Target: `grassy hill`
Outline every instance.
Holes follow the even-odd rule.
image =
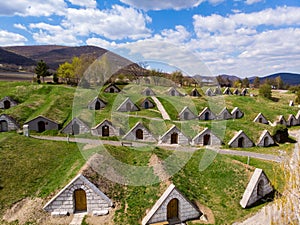
[[[186,104],[197,114],[206,106],[210,106],[218,113],[221,108],[225,106],[230,110],[238,106],[245,114],[242,119],[226,121],[226,127],[224,142],[228,142],[236,131],[243,129],[250,138],[256,141],[263,129],[272,130],[270,126],[252,122],[256,115],[261,111],[269,120],[274,121],[277,115],[283,114],[287,119],[288,114],[296,114],[299,108],[288,106],[289,100],[294,99],[294,94],[278,92],[273,92],[273,101],[256,96],[258,90],[250,90],[256,97],[244,96],[204,97],[198,98],[166,96],[166,87],[151,87],[157,95],[174,121],[162,121],[161,116],[156,108],[149,110],[142,109],[136,112],[126,113],[119,113],[114,111],[127,96],[137,103],[146,96],[139,95],[145,86],[138,85],[119,86],[124,94],[96,93],[100,98],[107,102],[107,106],[102,110],[96,112],[87,109],[87,105],[95,96],[95,89],[91,92],[85,90],[78,92],[76,88],[62,85],[34,84],[23,82],[0,82],[0,99],[5,96],[10,96],[19,102],[18,106],[5,110],[0,110],[0,114],[5,113],[11,115],[21,124],[39,115],[43,115],[58,122],[63,127],[72,118],[72,114],[77,115],[92,127],[106,118],[118,123],[126,133],[137,121],[142,121],[157,137],[162,134],[173,124],[183,129],[186,134],[193,137],[205,127],[213,126],[212,121],[177,121],[177,115]],[[72,179],[86,161],[82,158],[96,152],[101,155],[102,150],[91,148],[79,152],[77,144],[51,141],[44,141],[27,138],[13,132],[0,133],[0,215],[4,214],[5,210],[26,197],[40,197],[45,198],[60,189]],[[256,166],[264,169],[275,188],[281,192],[284,184],[281,177],[282,171],[280,165],[259,160],[251,159],[250,166],[246,165],[247,159],[242,157],[233,157],[218,155],[207,169],[199,172],[199,164],[204,156],[209,156],[210,152],[199,149],[179,172],[173,175],[170,179],[189,199],[210,208],[215,216],[216,224],[229,224],[258,210],[263,205],[245,210],[241,209],[239,203],[251,174]],[[126,186],[114,183],[98,174],[90,167],[83,171],[104,192],[117,203],[114,219],[115,224],[137,224],[160,196],[168,185],[159,182],[149,186]],[[151,175],[158,179],[149,163],[155,154],[162,161],[172,152],[159,148],[134,148],[105,146],[107,151],[118,160],[131,165],[148,167],[144,179]],[[292,144],[287,143],[271,148],[252,148],[243,150],[277,154],[277,150],[291,150]],[[84,96],[73,105],[74,94]],[[191,88],[181,88],[181,93],[188,93]],[[171,171],[172,167],[166,167],[166,172]],[[84,137],[96,138],[89,135]],[[38,223],[36,219],[32,224]],[[76,110],[72,112],[74,106]]]
[[[4,213],[6,209],[22,199],[29,197],[33,198],[40,197],[45,198],[60,189],[72,179],[84,163],[83,157],[75,144],[51,141],[44,141],[28,138],[12,133],[0,133],[0,140],[0,188],[0,216]],[[215,217],[216,224],[229,224],[257,210],[263,205],[245,210],[239,206],[239,202],[255,165],[264,169],[277,190],[282,191],[282,181],[280,176],[281,172],[280,166],[271,163],[252,159],[250,166],[245,165],[246,159],[241,158],[218,155],[213,162],[206,170],[199,172],[197,168],[204,153],[202,149],[193,154],[192,158],[188,162],[178,173],[171,177],[171,181],[192,201],[204,205],[212,210]],[[139,224],[147,209],[151,208],[167,186],[164,182],[146,186],[126,186],[114,183],[90,169],[85,169],[84,174],[91,180],[106,194],[114,201],[117,206],[114,218],[114,224]],[[152,155],[156,154],[162,161],[171,153],[162,149],[133,149],[125,147],[105,146],[109,153],[117,159],[128,164],[138,166],[147,166]],[[39,218],[32,219],[26,224],[39,224]],[[149,167],[149,172],[153,171],[152,167]]]
[[[78,57],[84,54],[92,56],[96,58],[107,52],[107,50],[99,47],[91,46],[69,47],[65,46],[51,45],[38,45],[34,46],[14,46],[4,47],[0,48],[0,64],[15,65],[15,64],[28,67],[32,66],[36,66],[38,61],[43,60],[49,65],[50,69],[56,70],[60,64],[71,61],[73,57],[77,56]]]

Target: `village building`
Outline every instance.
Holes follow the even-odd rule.
[[[253,204],[262,199],[273,191],[273,188],[268,178],[262,169],[256,168],[247,186],[242,198],[240,202],[241,207],[243,208],[247,208],[252,206]]]
[[[253,141],[243,132],[245,131],[240,130],[240,131],[236,133],[236,135],[228,142],[229,147],[238,148],[246,148],[253,147],[254,145]]]
[[[47,130],[58,130],[59,128],[59,124],[51,120],[50,119],[40,115],[33,119],[25,123],[25,125],[28,125],[28,129],[31,130],[39,132],[43,132]]]
[[[208,88],[205,92],[205,95],[208,96],[213,96],[214,94],[214,92],[210,89],[212,88]]]
[[[195,219],[199,219],[203,213],[191,202],[176,188],[174,184],[171,184],[162,195],[147,214],[142,221],[142,225],[159,224],[181,224],[187,221]]]
[[[234,89],[233,94],[235,95],[239,95],[240,93],[238,89],[236,89],[238,88]]]
[[[92,183],[85,177],[81,174],[79,174],[56,195],[43,207],[44,210],[51,213],[52,216],[60,216],[72,214],[79,212],[86,212],[93,215],[104,215],[108,214],[111,207],[113,207],[113,202],[102,192]]]
[[[95,136],[105,137],[118,136],[119,136],[124,134],[122,130],[121,129],[114,126],[111,121],[110,121],[106,119],[104,120],[96,126],[91,129],[91,134]]]
[[[200,120],[212,120],[216,119],[216,117],[214,113],[207,107],[206,107],[199,113],[198,118]]]
[[[198,117],[191,111],[191,109],[187,106],[186,105],[178,115],[178,118],[181,120],[192,120]]]
[[[130,129],[124,136],[123,138],[124,140],[137,141],[154,142],[156,142],[157,141],[148,129],[140,122],[138,122],[135,126]]]
[[[87,133],[90,131],[90,130],[87,124],[86,124],[81,120],[79,118],[75,117],[61,130],[61,133],[76,135]]]
[[[300,111],[299,109],[295,117],[298,122],[299,126],[300,124]]]
[[[283,115],[279,115],[281,116],[278,116],[275,122],[275,125],[282,125],[286,126],[287,124],[287,123]]]
[[[294,106],[294,102],[295,101],[291,100],[290,99],[289,106]]]
[[[114,84],[111,84],[107,86],[104,90],[104,92],[109,93],[117,93],[121,92],[121,89],[119,88]]]
[[[4,98],[0,100],[0,109],[8,109],[17,105],[18,104],[15,100],[8,96],[5,96]]]
[[[149,96],[155,96],[156,95],[155,92],[150,88],[148,87],[144,89],[141,93],[142,95]]]
[[[139,109],[132,101],[128,96],[121,104],[117,109],[117,111],[122,112],[137,111],[139,111]]]
[[[295,126],[299,125],[298,121],[293,114],[290,114],[286,122],[287,122],[287,126]]]
[[[106,103],[102,100],[99,98],[97,97],[91,101],[88,105],[88,109],[93,110],[99,110],[105,107],[106,105]]]
[[[240,94],[242,96],[246,96],[248,92],[248,89],[244,88],[244,90],[243,88]]]
[[[178,91],[178,90],[173,87],[171,87],[167,92],[168,95],[173,96],[185,96],[183,94]]]
[[[269,132],[268,130],[264,130],[259,138],[257,143],[256,145],[260,147],[266,147],[271,146],[275,144],[275,142],[273,138]]]
[[[189,145],[189,138],[182,133],[174,124],[168,131],[159,138],[159,140],[158,144],[174,144],[185,145]]]
[[[253,121],[254,122],[265,124],[268,124],[269,123],[266,117],[261,113],[259,113],[255,118]]]
[[[197,145],[204,146],[211,145],[216,146],[220,146],[222,143],[221,139],[216,136],[209,128],[205,128],[205,129],[193,138],[191,142],[191,145]]]
[[[155,104],[153,100],[149,98],[146,98],[142,100],[139,105],[140,105],[141,108],[147,109],[154,108],[155,106]]]
[[[222,92],[219,86],[217,86],[214,91],[214,95],[222,95]]]
[[[244,113],[237,107],[235,107],[231,112],[232,118],[235,119],[239,119],[243,117],[244,115]]]
[[[193,97],[200,97],[201,95],[197,89],[195,87],[190,93],[189,95]]]
[[[226,87],[223,92],[223,95],[232,95],[232,93],[229,87]]]
[[[217,119],[221,120],[225,120],[232,119],[232,115],[231,114],[228,110],[227,107],[224,107],[221,112],[217,115]]]
[[[17,130],[20,128],[16,120],[14,119],[10,116],[6,114],[1,114],[0,117],[0,132],[5,132]]]

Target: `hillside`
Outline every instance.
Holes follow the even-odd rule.
[[[43,141],[32,138],[27,138],[14,132],[1,132],[0,139],[0,216],[4,215],[7,210],[22,200],[31,199],[41,199],[41,203],[31,217],[26,218],[27,224],[43,224],[50,215],[42,211],[42,206],[80,171],[82,172],[106,194],[112,199],[116,205],[112,219],[114,225],[133,224],[139,224],[146,211],[150,209],[165,189],[168,182],[173,182],[186,197],[210,209],[215,218],[215,224],[230,224],[256,211],[267,203],[245,210],[240,207],[239,202],[255,166],[264,169],[277,191],[282,192],[284,183],[279,174],[283,174],[280,164],[258,160],[251,158],[249,166],[246,157],[230,156],[218,154],[207,168],[203,171],[198,171],[203,159],[210,159],[213,153],[202,146],[192,154],[183,151],[177,155],[185,157],[187,153],[191,157],[185,165],[166,182],[157,183],[147,186],[133,186],[114,183],[104,177],[92,168],[86,166],[82,168],[85,160],[91,155],[97,152],[98,156],[89,161],[89,165],[103,165],[103,161],[107,162],[105,152],[125,164],[148,168],[143,176],[132,171],[134,179],[140,179],[150,180],[154,174],[157,181],[159,176],[155,173],[153,165],[153,157],[157,157],[160,162],[172,155],[172,150],[167,150],[160,146],[125,147],[121,146],[105,145],[105,149],[91,144],[76,144],[54,141]],[[64,85],[34,84],[27,82],[0,82],[0,99],[6,96],[10,96],[20,104],[5,110],[0,110],[0,114],[5,113],[16,119],[21,126],[27,121],[39,115],[45,116],[59,123],[61,129],[72,119],[72,116],[77,116],[92,127],[106,119],[113,121],[126,132],[138,122],[142,122],[157,137],[161,135],[171,126],[175,124],[183,130],[186,135],[192,138],[206,127],[212,127],[212,121],[178,121],[177,116],[184,106],[188,106],[197,113],[217,99],[217,103],[223,102],[230,111],[235,107],[239,107],[245,114],[241,119],[231,119],[226,122],[226,129],[223,148],[237,130],[243,129],[252,140],[256,141],[263,129],[273,130],[271,126],[251,122],[260,111],[273,122],[280,113],[286,117],[290,114],[296,114],[299,108],[288,106],[289,100],[293,98],[293,94],[273,91],[274,102],[257,96],[257,90],[249,90],[255,97],[245,96],[227,96],[203,97],[203,90],[199,89],[202,94],[200,98],[167,96],[165,86],[151,86],[174,121],[161,121],[161,115],[155,106],[153,109],[142,109],[136,112],[124,113],[116,112],[116,109],[125,98],[130,97],[137,105],[143,97],[140,93],[147,85],[139,84],[119,85],[122,93],[105,93],[102,88],[98,94],[107,104],[104,109],[95,111],[87,109],[87,105],[95,96],[85,88],[76,93],[76,88]],[[255,147],[242,150],[253,152],[265,153],[277,155],[279,151],[285,150],[289,153],[294,144],[287,143],[267,148]],[[96,137],[89,134],[84,134],[79,137],[94,139],[117,140],[121,137]],[[164,164],[166,172],[172,174],[173,166],[177,163],[181,162],[181,158],[175,158],[172,164]],[[109,170],[109,177],[116,176],[125,172],[120,168]],[[58,131],[46,131],[41,135],[51,135],[66,136]],[[182,93],[189,93],[193,87],[177,88]],[[22,210],[22,205],[13,209]],[[92,115],[93,121],[89,120]]]
[[[4,47],[0,48],[2,50],[5,57],[0,57],[0,64],[4,64],[8,66],[17,64],[26,68],[30,68],[32,66],[36,66],[37,61],[43,60],[49,65],[50,69],[56,70],[59,65],[67,61],[71,61],[73,57],[77,56],[78,57],[84,54],[91,56],[96,58],[108,51],[105,49],[93,46],[68,47],[64,46],[48,45],[37,45],[35,46],[16,46]]]

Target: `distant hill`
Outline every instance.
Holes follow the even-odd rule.
[[[43,60],[49,65],[50,69],[56,70],[59,65],[67,61],[71,61],[73,57],[77,56],[78,57],[84,54],[93,56],[94,57],[99,57],[108,51],[107,50],[99,47],[91,46],[69,47],[65,46],[51,45],[37,45],[35,46],[16,46],[4,47],[0,48],[0,64],[4,64],[7,68],[11,66],[13,69],[15,65],[25,67],[29,68],[36,65],[37,61]]]
[[[266,79],[274,79],[279,76],[280,76],[283,81],[285,84],[294,85],[300,85],[300,74],[294,73],[287,73],[283,72],[281,73],[277,73],[268,75],[263,77],[259,77],[260,81],[261,82],[262,82]],[[239,79],[245,79],[240,77],[236,75],[229,75],[223,74],[219,76],[221,76],[223,80],[229,79],[232,83],[233,82]],[[255,77],[248,77],[250,83],[253,83]]]
[[[277,73],[265,76],[266,77],[260,77],[260,81],[262,82],[266,79],[274,79],[279,76],[280,76],[283,81],[285,84],[294,85],[299,85],[300,83],[300,74],[292,73],[287,73],[281,72],[283,73]],[[256,78],[254,77],[248,79],[251,83]]]
[[[36,63],[35,60],[29,58],[15,53],[10,51],[8,51],[2,48],[0,48],[0,64],[11,64],[19,66],[29,66]]]

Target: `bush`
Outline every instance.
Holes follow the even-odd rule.
[[[270,99],[272,98],[272,94],[271,85],[270,85],[266,83],[262,85],[261,85],[259,89],[259,95],[265,98]]]
[[[276,142],[279,143],[284,143],[288,141],[289,139],[288,128],[284,125],[276,125],[273,130],[272,135]]]

